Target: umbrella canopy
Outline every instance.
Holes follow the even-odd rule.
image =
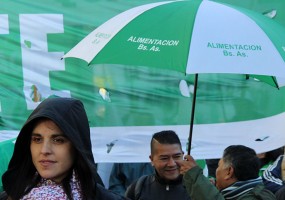
[[[235,73],[279,76],[285,73],[284,61],[285,57],[285,40],[284,36],[285,30],[282,26],[261,14],[245,9],[210,1],[192,0],[194,1],[171,1],[149,4],[133,8],[118,15],[108,21],[96,29],[71,50],[63,57],[74,57],[82,59],[89,63],[106,64],[120,64],[142,66],[157,67],[179,71],[190,74],[199,73]]]
[[[197,73],[217,73],[252,74],[264,75],[280,77],[285,77],[285,29],[273,20],[255,12],[234,6],[210,1],[193,0],[191,1],[168,1],[149,4],[133,8],[122,13],[116,16],[100,26],[92,32],[65,55],[64,58],[71,57],[79,58],[84,60],[90,64],[119,64],[133,66],[145,66],[153,68],[159,68],[178,71],[187,74],[196,74],[196,80],[194,86],[192,113],[190,125],[190,145],[191,143],[198,76]]]

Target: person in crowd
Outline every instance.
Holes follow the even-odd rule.
[[[14,151],[7,170],[2,177],[3,186],[6,196],[10,200],[18,200],[35,199],[39,200],[48,199],[56,199],[91,200],[95,199],[114,200],[125,199],[125,197],[120,196],[105,189],[102,185],[101,179],[97,173],[95,163],[91,149],[92,149],[90,137],[90,129],[86,113],[83,105],[81,101],[71,98],[52,97],[54,98],[48,98],[41,102],[31,114],[22,128],[16,140]]]
[[[215,173],[218,166],[218,163],[220,159],[205,159],[206,164],[208,171],[208,176],[209,178],[213,178],[215,179],[216,177]]]
[[[263,182],[266,188],[275,193],[283,187],[285,186],[285,163],[284,154],[282,154],[270,165],[265,169],[262,175]]]
[[[183,159],[184,152],[182,150],[181,143],[177,135],[174,131],[168,130],[163,131],[153,134],[150,144],[151,154],[149,157],[153,166],[155,169],[155,173],[151,175],[143,176],[136,181],[128,187],[125,196],[133,200],[143,199],[146,200],[152,200],[156,199],[171,200],[175,199],[184,200],[188,200],[190,199],[184,186],[182,182],[182,177],[180,174],[179,167],[176,162]]]
[[[266,152],[257,154],[258,158],[259,157],[261,164],[260,172],[259,175],[262,176],[264,172],[272,163],[276,161],[277,158],[281,155],[283,155],[284,151],[284,147],[282,147]]]
[[[222,157],[219,162],[216,172],[216,185],[214,185],[204,176],[201,168],[197,164],[191,155],[186,155],[184,160],[178,160],[176,161],[180,167],[180,171],[184,176],[183,178],[185,186],[189,195],[192,199],[207,200],[222,200],[226,199],[237,200],[252,200],[256,199],[261,200],[267,200],[276,199],[274,194],[268,190],[264,188],[261,177],[259,175],[260,163],[255,151],[248,147],[241,145],[231,145],[225,149]]]
[[[109,181],[109,190],[113,191],[114,192],[123,196],[125,193],[128,186],[136,180],[142,176],[145,175],[153,174],[154,173],[154,169],[151,164],[148,162],[146,163],[114,163],[110,174]]]

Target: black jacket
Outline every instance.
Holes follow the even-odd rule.
[[[99,196],[107,192],[104,187],[98,187],[98,183],[103,184],[102,180],[98,174],[92,152],[92,149],[90,137],[90,129],[88,119],[83,104],[78,100],[71,98],[61,98],[58,97],[54,98],[49,98],[43,101],[31,114],[22,128],[17,138],[14,151],[7,170],[2,177],[3,187],[7,194],[13,194],[14,184],[14,180],[20,177],[25,180],[25,175],[21,174],[19,169],[23,167],[23,163],[27,163],[27,158],[31,163],[30,146],[30,137],[26,135],[31,133],[35,119],[36,120],[40,118],[48,118],[55,122],[81,155],[86,162],[93,173],[94,185]],[[102,199],[120,199],[120,197],[116,198],[111,194],[106,196],[106,198],[99,198]],[[113,197],[108,198],[110,195]],[[31,170],[36,170],[31,168]]]
[[[126,191],[125,196],[131,199],[132,200],[163,200],[171,200],[175,199],[180,200],[190,200],[190,198],[183,184],[182,176],[181,176],[176,180],[166,182],[166,181],[158,176],[157,171],[156,174],[149,175],[143,176],[129,186]]]

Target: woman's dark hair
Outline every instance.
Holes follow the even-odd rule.
[[[93,177],[92,171],[84,159],[78,151],[79,150],[75,150],[75,162],[73,166],[73,169],[69,172],[68,176],[63,179],[62,184],[64,190],[68,197],[68,199],[73,200],[72,195],[72,193],[70,185],[70,180],[72,177],[73,170],[74,170],[80,184],[81,192],[82,190],[81,196],[82,194],[83,199],[94,199],[95,197],[96,191],[94,185],[96,184],[94,179],[90,179],[90,177]]]
[[[14,149],[14,153],[12,154],[15,154],[15,152],[21,152],[21,157],[15,157],[17,156],[14,157],[22,162],[16,162],[18,163],[22,163],[17,166],[10,162],[9,166],[11,165],[18,169],[17,170],[13,170],[13,173],[8,171],[6,175],[6,173],[2,176],[3,184],[4,189],[11,198],[17,200],[15,199],[19,199],[28,191],[30,191],[30,188],[35,186],[39,180],[36,176],[36,169],[33,164],[30,149],[31,137],[31,133],[33,129],[33,124],[28,124],[24,127],[22,131],[25,133],[25,136],[21,138],[21,145],[17,145],[19,138],[17,140]]]
[[[79,180],[81,189],[82,191],[83,199],[94,199],[96,194],[96,180],[94,179],[89,178],[91,177],[96,177],[92,174],[96,172],[97,171],[91,171],[91,169],[86,161],[79,152],[78,154],[77,152],[77,156],[74,164],[74,168]]]
[[[7,193],[13,200],[17,200],[30,192],[39,182],[41,178],[33,164],[30,150],[31,138],[31,134],[34,127],[44,118],[38,118],[31,122],[26,125],[22,130],[24,134],[21,139],[21,145],[15,145],[14,153],[17,152],[21,152],[21,158],[16,158],[21,160],[21,164],[14,167],[18,169],[13,171],[13,173],[9,173],[8,178],[4,173],[3,178],[7,182],[4,185],[3,183],[4,189]],[[82,153],[85,153],[77,149],[74,150],[75,156],[75,161],[72,168],[62,182],[63,189],[67,195],[69,200],[73,200],[71,188],[70,184],[70,180],[72,177],[73,169],[77,176],[80,186],[82,192],[83,198],[87,200],[95,198],[96,190],[96,180],[89,177],[94,177],[93,170],[84,158],[83,159]],[[12,162],[8,165],[14,165]]]

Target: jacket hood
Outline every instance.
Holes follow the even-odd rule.
[[[89,163],[94,163],[94,160],[92,152],[92,147],[90,137],[90,129],[88,120],[83,104],[78,100],[71,98],[61,98],[49,98],[43,101],[31,114],[25,123],[20,132],[16,141],[15,146],[22,146],[22,148],[28,148],[21,143],[26,140],[30,140],[30,137],[27,137],[27,134],[31,134],[30,130],[34,123],[37,119],[42,118],[48,118],[56,123],[66,136],[72,143],[74,146],[82,155]],[[28,130],[29,132],[24,131]]]
[[[38,106],[31,114],[20,131],[15,144],[14,152],[11,159],[7,170],[2,178],[4,186],[6,180],[8,184],[10,182],[9,178],[13,177],[12,173],[16,171],[26,159],[30,159],[31,155],[30,150],[30,143],[31,133],[35,123],[38,119],[43,118],[47,118],[51,120],[57,124],[57,125],[71,142],[87,163],[94,174],[94,176],[97,176],[96,167],[92,152],[92,147],[90,137],[90,129],[88,120],[83,104],[78,100],[71,98],[67,98],[56,97],[52,98],[49,98],[40,103]]]

